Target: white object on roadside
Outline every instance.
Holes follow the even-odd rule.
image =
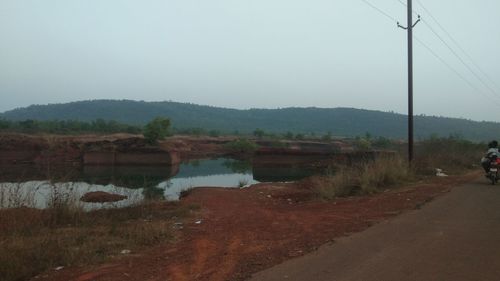
[[[201,224],[201,222],[203,221],[199,220],[194,223],[196,224]]]
[[[57,271],[64,269],[63,268],[65,267],[63,266],[59,266],[53,269]]]
[[[130,254],[131,252],[131,250],[125,249],[120,252],[122,254]]]
[[[442,169],[437,168],[436,171],[436,176],[443,177],[447,177],[448,175],[442,172]]]

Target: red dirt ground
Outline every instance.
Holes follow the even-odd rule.
[[[205,280],[217,281],[226,280],[244,280],[253,273],[272,266],[291,258],[313,251],[325,243],[334,243],[335,238],[361,231],[376,223],[405,211],[418,208],[435,197],[448,191],[457,184],[477,178],[478,172],[461,177],[437,178],[428,183],[422,183],[403,189],[385,192],[370,196],[342,198],[327,202],[316,199],[304,184],[259,184],[243,190],[234,190],[210,188],[200,188],[193,191],[182,200],[182,204],[199,204],[201,208],[197,216],[192,218],[179,232],[179,238],[176,242],[153,247],[136,254],[114,259],[107,264],[92,268],[69,268],[39,276],[34,280],[76,280],[80,281],[99,280],[160,280],[164,281]]]

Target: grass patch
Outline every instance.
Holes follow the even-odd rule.
[[[134,251],[144,246],[148,246],[171,241],[176,237],[172,227],[174,223],[188,216],[197,206],[182,206],[178,203],[167,203],[151,202],[140,206],[119,209],[84,212],[80,209],[59,206],[44,210],[21,208],[0,210],[0,266],[0,280],[10,281],[19,280],[27,280],[47,270],[60,266],[69,266],[86,265],[101,262],[111,256],[119,255],[122,250],[126,249]]]
[[[421,175],[428,175],[435,174],[435,169],[439,168],[450,174],[460,174],[467,170],[474,169],[479,163],[481,158],[487,150],[487,145],[482,143],[475,143],[455,137],[451,137],[447,138],[433,138],[417,143],[415,147],[415,153],[416,157],[414,165],[415,172]]]
[[[433,138],[417,143],[415,149],[415,159],[410,167],[403,153],[397,153],[393,156],[378,157],[374,160],[347,167],[336,167],[331,170],[335,171],[322,176],[315,176],[309,179],[315,193],[321,198],[329,200],[338,197],[362,194],[371,194],[399,185],[412,182],[416,180],[435,175],[437,168],[443,169],[447,174],[456,175],[461,174],[471,169],[476,169],[480,160],[486,149],[486,144],[476,143],[454,137],[447,138]]]
[[[338,167],[325,175],[319,176],[315,176],[310,179],[316,193],[323,199],[332,199],[338,197],[342,197],[354,195],[375,193],[382,189],[385,189],[398,184],[411,181],[415,178],[414,173],[402,159],[399,155],[389,156],[379,158],[372,161],[355,166],[347,167]]]

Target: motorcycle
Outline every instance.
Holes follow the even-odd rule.
[[[498,181],[500,178],[499,172],[500,162],[500,158],[497,158],[496,156],[491,158],[490,159],[490,164],[487,176],[490,180],[493,185],[495,185]]]

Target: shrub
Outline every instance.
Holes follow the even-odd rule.
[[[305,138],[304,134],[300,133],[299,133],[295,135],[295,139],[298,140],[304,140]]]
[[[254,129],[253,135],[258,138],[261,139],[266,135],[264,134],[266,134],[264,130],[260,129],[256,129],[255,131]]]
[[[357,149],[362,150],[370,150],[372,148],[372,144],[370,140],[366,138],[356,138],[355,145]]]
[[[332,140],[332,134],[333,133],[329,132],[328,133],[322,136],[321,139],[323,141],[324,141],[328,142]]]
[[[224,146],[232,153],[240,153],[247,154],[254,153],[258,146],[257,144],[247,139],[242,138],[237,140],[229,142]]]
[[[157,117],[148,123],[144,128],[143,134],[146,141],[151,144],[156,144],[158,141],[163,139],[169,134],[170,120],[166,118],[161,117]]]
[[[209,132],[209,136],[212,137],[219,137],[221,135],[220,131],[216,130],[210,130]]]

